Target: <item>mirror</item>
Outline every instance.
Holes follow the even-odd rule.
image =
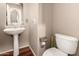
[[[18,23],[18,21],[17,21],[19,18],[18,12],[15,10],[14,9],[11,13],[10,17],[11,21],[11,24],[16,23]]]
[[[12,3],[8,3],[7,6],[7,20],[6,24],[8,24],[5,26],[16,26],[20,25],[18,26],[22,25],[23,22],[21,21],[23,20],[22,17],[23,9],[22,11],[23,7],[22,4],[17,3],[19,4]]]

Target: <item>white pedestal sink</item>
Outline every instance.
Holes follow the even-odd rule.
[[[13,35],[14,41],[14,54],[12,55],[16,56],[19,55],[19,47],[18,38],[18,34],[22,33],[25,29],[24,27],[22,28],[8,28],[4,29],[4,32],[8,34]]]

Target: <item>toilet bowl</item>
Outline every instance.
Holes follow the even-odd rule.
[[[78,43],[78,39],[74,37],[69,36],[61,34],[55,34],[56,39],[56,43],[57,47],[56,49],[55,47],[47,49],[43,54],[43,56],[68,56],[68,54],[71,54],[72,55],[76,53]]]
[[[43,56],[67,56],[67,54],[60,50],[54,47],[55,48],[50,48],[46,50],[43,54]]]

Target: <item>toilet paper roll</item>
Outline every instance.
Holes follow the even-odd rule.
[[[41,44],[42,46],[46,45],[46,42],[42,42]]]

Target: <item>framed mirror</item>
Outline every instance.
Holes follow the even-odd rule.
[[[7,3],[7,7],[6,5],[7,9],[7,18],[6,23],[7,25],[5,26],[18,26],[22,25],[23,22],[22,21],[23,17],[22,19],[23,12],[22,8],[23,10],[23,8],[22,4],[18,3],[19,4],[13,3]]]

